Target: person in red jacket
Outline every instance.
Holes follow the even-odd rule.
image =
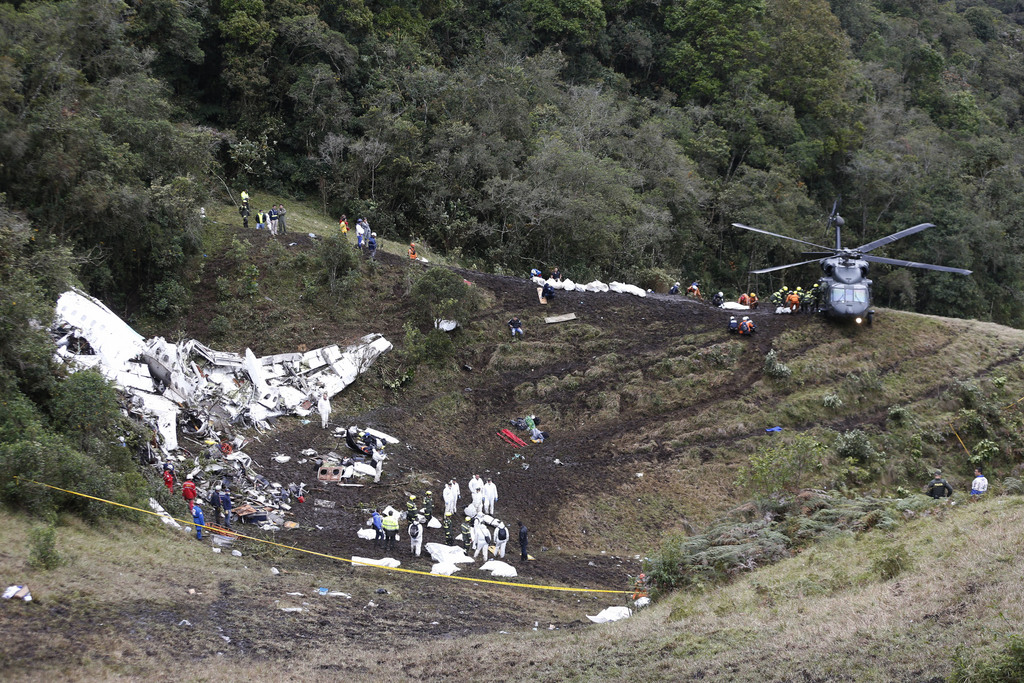
[[[192,511],[194,506],[194,501],[197,495],[197,491],[196,486],[191,475],[188,475],[182,486],[182,495],[188,506],[190,511]]]
[[[174,475],[173,468],[170,464],[166,463],[164,465],[163,476],[164,482],[168,489],[171,494],[173,494],[174,486]]]

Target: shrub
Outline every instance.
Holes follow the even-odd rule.
[[[835,393],[825,394],[823,398],[823,406],[826,408],[836,410],[843,406],[843,402],[839,395]]]
[[[909,408],[905,406],[900,406],[890,406],[887,415],[887,420],[898,425],[904,425],[910,423],[912,420],[912,414]]]
[[[958,648],[953,661],[953,670],[948,680],[954,683],[968,682],[977,683],[1006,683],[1024,680],[1024,635],[1013,633],[1007,636],[1007,641],[1000,651],[996,652],[987,660],[982,660],[975,653],[972,657],[963,646]]]
[[[481,296],[475,288],[467,285],[459,275],[445,268],[431,268],[414,283],[410,295],[414,304],[415,323],[421,328],[433,327],[435,320],[455,320],[465,323],[468,317],[477,309],[481,302]]]
[[[879,454],[874,448],[867,434],[860,429],[849,431],[838,436],[835,443],[835,449],[840,458],[849,459],[856,463],[869,464],[879,459]]]
[[[317,246],[317,264],[319,272],[318,280],[334,298],[340,298],[349,293],[359,278],[360,259],[356,251],[345,238],[339,235],[332,235],[322,240]]]
[[[872,564],[873,569],[883,581],[887,581],[898,576],[908,570],[912,568],[913,564],[911,556],[903,544],[897,544],[883,549],[879,555],[875,558]]]
[[[766,356],[764,364],[764,373],[770,377],[777,379],[785,379],[790,377],[792,373],[789,367],[785,364],[778,360],[777,350],[772,349]]]
[[[981,465],[986,463],[1000,453],[1000,449],[997,443],[989,439],[983,439],[975,445],[970,457],[970,462],[975,465]]]
[[[1003,480],[1002,486],[1005,493],[1013,495],[1024,495],[1024,481],[1018,478],[1008,477]]]
[[[799,435],[791,442],[763,447],[757,454],[750,456],[748,465],[740,468],[735,485],[749,489],[754,495],[769,496],[788,490],[797,490],[803,487],[806,469],[820,463],[825,451],[824,446],[806,435]]]
[[[218,314],[211,319],[208,327],[210,334],[216,338],[223,338],[231,331],[231,322],[226,316]]]
[[[30,552],[28,561],[30,566],[39,570],[52,570],[64,564],[64,560],[56,548],[56,531],[53,524],[34,528],[29,531],[29,540]]]

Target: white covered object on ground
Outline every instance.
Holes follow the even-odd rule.
[[[396,559],[387,557],[380,559],[376,559],[353,556],[352,561],[353,566],[376,566],[392,568],[396,568],[400,566],[400,561]]]
[[[435,528],[433,529],[441,528],[442,526],[441,522],[436,519],[435,517],[431,517],[430,521],[427,524],[428,528]]]
[[[376,537],[376,530],[372,528],[366,528],[357,530],[357,534],[359,538],[367,540],[374,540]]]
[[[562,289],[566,291],[576,291],[577,287],[576,283],[569,279],[565,279],[562,283]]]
[[[609,289],[614,292],[621,293],[626,293],[641,297],[647,297],[647,291],[637,286],[616,282],[609,283]]]
[[[780,307],[776,307],[775,312],[777,314],[789,314],[793,311],[787,307],[783,306],[778,306]]]
[[[596,280],[589,283],[583,287],[585,291],[592,292],[599,292],[604,293],[609,291],[609,286],[601,281]]]
[[[750,306],[740,304],[736,302],[724,302],[721,307],[722,308],[728,310],[738,310],[745,311],[750,310]]]
[[[423,547],[430,555],[435,562],[440,563],[450,562],[455,564],[466,563],[472,563],[473,559],[465,554],[465,550],[461,547],[455,546],[449,546],[439,543],[428,543]]]
[[[449,562],[438,562],[433,565],[430,573],[435,574],[449,576],[461,569],[456,564]]]
[[[487,571],[491,572],[492,576],[498,577],[509,578],[518,576],[517,571],[513,566],[505,562],[498,560],[490,560],[482,565],[479,569],[482,571]]]
[[[598,615],[594,616],[587,615],[588,619],[595,623],[605,623],[619,620],[630,617],[632,613],[628,607],[622,606],[613,606],[601,611]]]
[[[650,597],[645,596],[635,600],[634,604],[636,608],[641,608],[645,607],[650,604]]]

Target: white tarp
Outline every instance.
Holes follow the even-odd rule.
[[[369,540],[374,540],[376,537],[376,530],[373,528],[362,528],[357,531],[358,537],[362,539]]]
[[[466,555],[465,551],[462,547],[454,546],[449,546],[439,543],[428,543],[423,547],[426,551],[436,563],[443,563],[447,562],[455,564],[468,563],[474,563],[473,558]]]
[[[396,559],[386,557],[381,559],[376,559],[353,556],[352,561],[353,566],[374,566],[381,567],[396,568],[400,566],[400,561]]]
[[[587,615],[588,619],[595,623],[605,623],[619,620],[630,617],[632,613],[628,607],[622,606],[613,606],[601,611],[598,615],[594,616]]]
[[[439,562],[432,565],[431,574],[450,576],[461,569],[454,563],[449,562]]]
[[[610,289],[608,285],[600,281],[595,280],[591,282],[584,286],[584,289],[589,292],[597,292],[604,293],[609,291]]]
[[[506,578],[517,577],[517,570],[511,565],[505,562],[498,560],[490,560],[482,565],[478,570],[491,572],[492,576]]]
[[[750,310],[750,307],[746,305],[742,305],[736,302],[729,301],[722,304],[721,308],[728,310],[740,310],[745,311]]]
[[[617,293],[626,293],[641,297],[647,297],[647,291],[637,286],[617,282],[613,282],[608,285],[610,290]]]

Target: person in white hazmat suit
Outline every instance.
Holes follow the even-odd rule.
[[[408,531],[411,547],[411,552],[418,557],[420,556],[423,542],[424,518],[422,515],[417,515],[414,521],[408,526]]]
[[[489,477],[483,488],[483,512],[490,515],[494,515],[494,504],[498,498],[497,487]]]
[[[472,529],[474,553],[473,557],[476,558],[482,550],[483,556],[483,561],[487,563],[488,557],[489,533],[482,521],[477,518]]]
[[[372,458],[375,464],[375,474],[374,483],[379,483],[382,472],[382,465],[387,456],[381,451],[374,449]]]
[[[318,400],[318,410],[321,416],[322,428],[327,429],[328,425],[328,419],[331,412],[331,407],[327,392],[326,390],[321,392],[321,394]]]
[[[454,481],[450,480],[448,484],[444,488],[441,495],[445,505],[445,513],[454,514],[458,497],[458,493]]]
[[[495,550],[494,554],[495,558],[504,558],[506,546],[509,538],[509,533],[503,522],[499,522],[494,534],[494,540]]]
[[[483,491],[484,483],[478,474],[474,474],[468,485],[468,489],[472,497],[472,506],[477,513],[481,512],[483,508]]]

